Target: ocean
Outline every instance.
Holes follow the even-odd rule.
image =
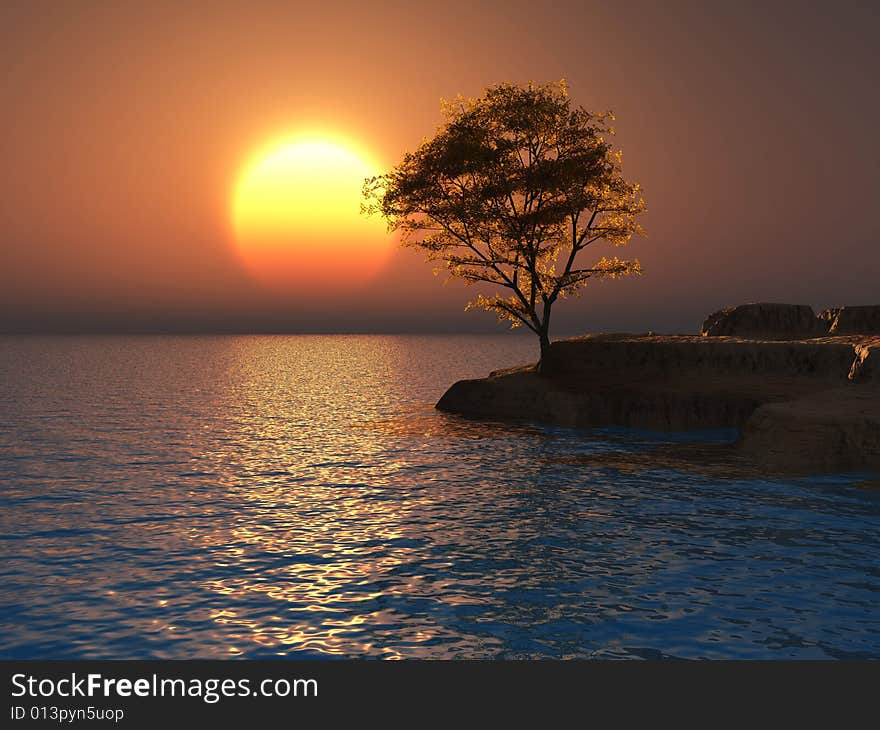
[[[536,342],[521,336],[20,336],[0,337],[0,658],[560,658],[880,658],[880,493],[862,485],[863,474],[790,479],[711,473],[644,456],[669,442],[692,441],[710,448],[736,437],[731,431],[672,434],[611,429],[585,430],[478,422],[436,412],[432,406],[452,381],[535,359]]]

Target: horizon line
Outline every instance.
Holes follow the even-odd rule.
[[[0,336],[168,336],[199,336],[214,335],[237,336],[377,336],[400,335],[437,336],[500,336],[535,337],[535,333],[525,330],[469,331],[440,330],[428,331],[405,330],[369,331],[323,331],[263,330],[214,330],[210,329],[196,330],[148,330],[144,329],[118,330],[79,329],[75,330],[50,330],[35,329],[31,330],[0,330]],[[677,334],[695,334],[691,332],[670,332],[655,330],[632,331],[599,329],[593,330],[562,331],[553,339],[588,334],[609,334],[613,333],[642,334],[649,332],[660,335]]]

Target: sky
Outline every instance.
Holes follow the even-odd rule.
[[[395,248],[373,280],[332,293],[270,290],[247,273],[237,253],[230,218],[232,188],[254,151],[284,133],[306,128],[344,133],[389,169],[437,128],[441,97],[475,96],[494,83],[567,80],[573,101],[591,110],[613,110],[625,175],[644,186],[646,238],[635,239],[625,252],[641,260],[644,276],[589,286],[579,299],[562,302],[554,314],[555,332],[618,331],[693,332],[709,311],[750,300],[804,303],[815,306],[880,303],[877,200],[880,184],[877,6],[869,3],[685,2],[278,2],[100,3],[41,0],[3,0],[0,11],[0,299],[0,332],[490,332],[503,328],[490,313],[462,311],[470,292],[455,282],[444,287],[416,252]]]

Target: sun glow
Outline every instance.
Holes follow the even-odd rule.
[[[360,211],[362,186],[365,178],[379,174],[382,168],[370,155],[348,140],[320,135],[301,135],[277,142],[260,151],[244,169],[236,184],[232,206],[232,221],[238,253],[247,270],[262,283],[278,289],[337,290],[366,282],[382,269],[391,247],[391,240],[381,219],[364,217]]]

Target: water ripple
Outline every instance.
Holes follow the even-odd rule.
[[[854,478],[777,479],[719,466],[712,450],[730,433],[700,435],[711,468],[702,469],[651,449],[696,438],[607,429],[593,432],[479,423],[436,413],[431,407],[447,382],[529,359],[533,343],[514,337],[313,337],[184,337],[0,338],[0,602],[0,655],[6,658],[419,657],[441,658],[626,657],[829,658],[880,657],[880,493],[857,487]]]

